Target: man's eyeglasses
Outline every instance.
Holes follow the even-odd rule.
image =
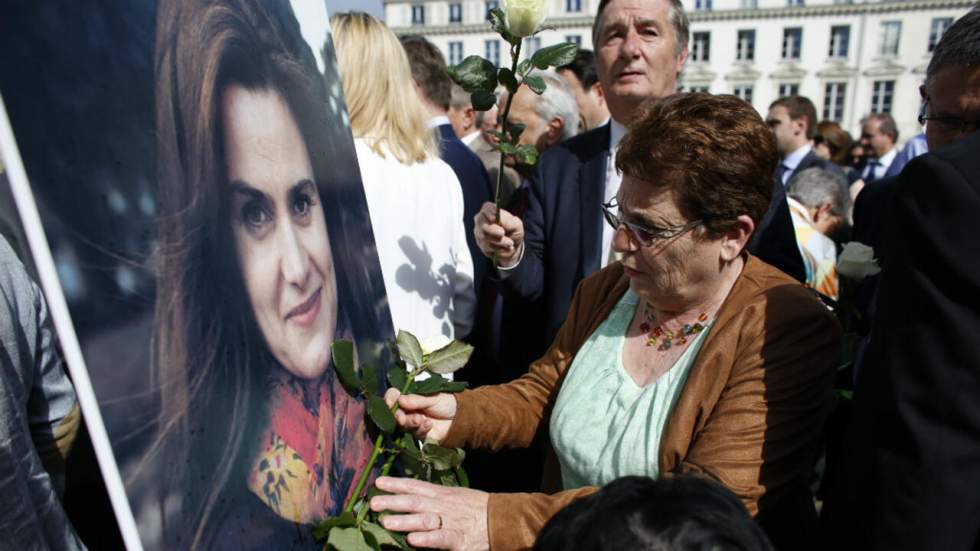
[[[601,204],[604,220],[616,231],[621,226],[625,227],[636,243],[642,246],[650,246],[658,241],[672,238],[684,232],[703,224],[703,220],[696,220],[680,225],[663,228],[649,227],[627,221],[620,216],[618,200],[614,198],[607,203]]]
[[[924,113],[919,115],[918,119],[919,125],[924,125],[928,122],[934,128],[942,133],[960,135],[966,133],[971,133],[980,129],[980,121],[969,121],[959,117],[951,116],[934,116],[936,117],[926,116]],[[925,103],[928,104],[928,98]]]

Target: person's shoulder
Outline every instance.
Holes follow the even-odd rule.
[[[729,298],[732,303],[730,307],[745,309],[752,306],[763,309],[767,328],[779,329],[780,325],[794,319],[798,320],[807,319],[820,323],[836,323],[834,316],[813,291],[778,269],[755,257],[750,255],[747,260],[739,279]]]
[[[817,155],[815,151],[811,150],[807,154],[801,164],[805,168],[819,168],[843,176],[845,175],[843,169],[831,161]]]

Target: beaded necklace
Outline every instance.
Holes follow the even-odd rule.
[[[705,312],[701,312],[694,324],[684,324],[680,330],[676,332],[664,329],[662,325],[652,326],[656,319],[648,304],[643,304],[643,313],[645,321],[641,323],[640,329],[649,336],[646,342],[647,347],[657,345],[657,351],[666,351],[676,344],[678,346],[685,346],[689,341],[689,337],[696,335],[704,330],[708,317]]]

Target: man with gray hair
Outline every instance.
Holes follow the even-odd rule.
[[[575,135],[577,131],[579,116],[574,96],[564,78],[554,71],[536,71],[534,75],[544,80],[546,88],[542,94],[537,94],[525,85],[519,88],[512,101],[508,117],[511,124],[524,124],[525,128],[519,139],[519,143],[534,145],[540,154],[558,143]],[[517,162],[515,158],[508,156],[506,163],[521,172],[528,176],[533,167]],[[498,100],[498,112],[502,113],[510,95],[505,91]]]
[[[804,261],[807,285],[826,296],[836,300],[838,296],[838,283],[836,271],[836,246],[831,236],[844,226],[849,208],[849,196],[846,179],[841,174],[815,167],[795,174],[788,183],[787,198],[797,241]]]

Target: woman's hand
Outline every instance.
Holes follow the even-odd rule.
[[[397,389],[391,388],[385,393],[385,399],[390,408],[397,400],[400,409],[395,413],[396,422],[403,428],[415,432],[420,438],[437,443],[441,442],[448,432],[457,411],[457,403],[453,394],[447,393],[442,393],[431,396],[410,395],[401,395]]]
[[[375,496],[369,504],[374,511],[390,511],[403,514],[390,514],[382,517],[381,522],[386,529],[401,532],[408,532],[408,543],[415,547],[468,551],[489,549],[487,513],[489,494],[481,491],[458,487],[447,487],[416,480],[401,478],[381,477],[376,480],[377,488],[391,494]]]

